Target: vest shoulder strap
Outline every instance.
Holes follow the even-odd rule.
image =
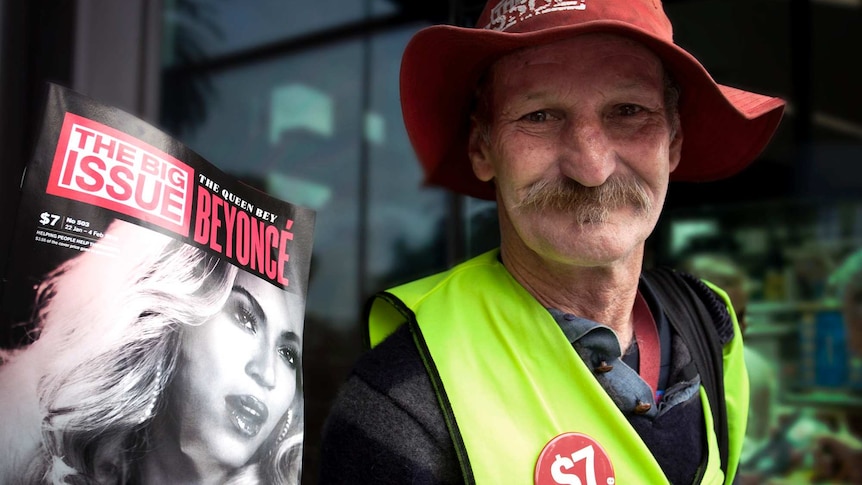
[[[366,304],[364,310],[366,327],[365,336],[366,348],[371,348],[384,338],[381,334],[375,337],[375,329],[371,328],[371,314],[375,302],[385,302],[388,306],[378,308],[376,312],[382,312],[381,308],[388,308],[381,314],[383,319],[387,321],[384,333],[387,337],[397,326],[407,325],[416,348],[422,361],[434,391],[455,451],[465,485],[476,485],[475,480],[464,440],[456,422],[455,416],[442,380],[414,313],[403,301],[393,294],[387,291],[381,291],[372,296]]]
[[[723,346],[733,338],[734,328],[727,308],[713,291],[697,278],[689,274],[663,267],[649,269],[643,272],[643,278],[653,292],[672,326],[690,350],[709,401],[713,419],[714,429],[718,442],[722,469],[726,474],[728,463],[728,420],[724,397],[724,389]]]

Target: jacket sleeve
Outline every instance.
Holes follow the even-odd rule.
[[[406,328],[402,328],[361,358],[339,392],[324,426],[320,454],[319,484],[354,484],[358,483],[397,484],[405,483],[437,485],[460,483],[460,472],[454,450],[429,380]]]

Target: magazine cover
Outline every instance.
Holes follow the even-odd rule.
[[[14,322],[0,352],[0,483],[118,484],[123,483],[239,483],[300,484],[304,424],[302,373],[303,328],[315,215],[312,210],[270,197],[224,173],[185,146],[140,119],[56,85],[49,85],[42,129],[22,183],[22,201],[0,302],[5,321]]]

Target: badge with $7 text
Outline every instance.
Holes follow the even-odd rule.
[[[546,444],[539,456],[535,469],[534,481],[535,485],[615,485],[615,480],[613,467],[607,454],[597,442],[588,436],[580,433],[563,433],[554,438]]]

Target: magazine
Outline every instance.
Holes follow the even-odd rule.
[[[48,86],[43,122],[33,156],[23,177],[21,203],[0,303],[5,320],[14,323],[0,353],[0,483],[249,483],[300,484],[304,424],[302,373],[303,326],[315,219],[315,211],[272,197],[223,172],[178,141],[136,117],[52,83]]]

